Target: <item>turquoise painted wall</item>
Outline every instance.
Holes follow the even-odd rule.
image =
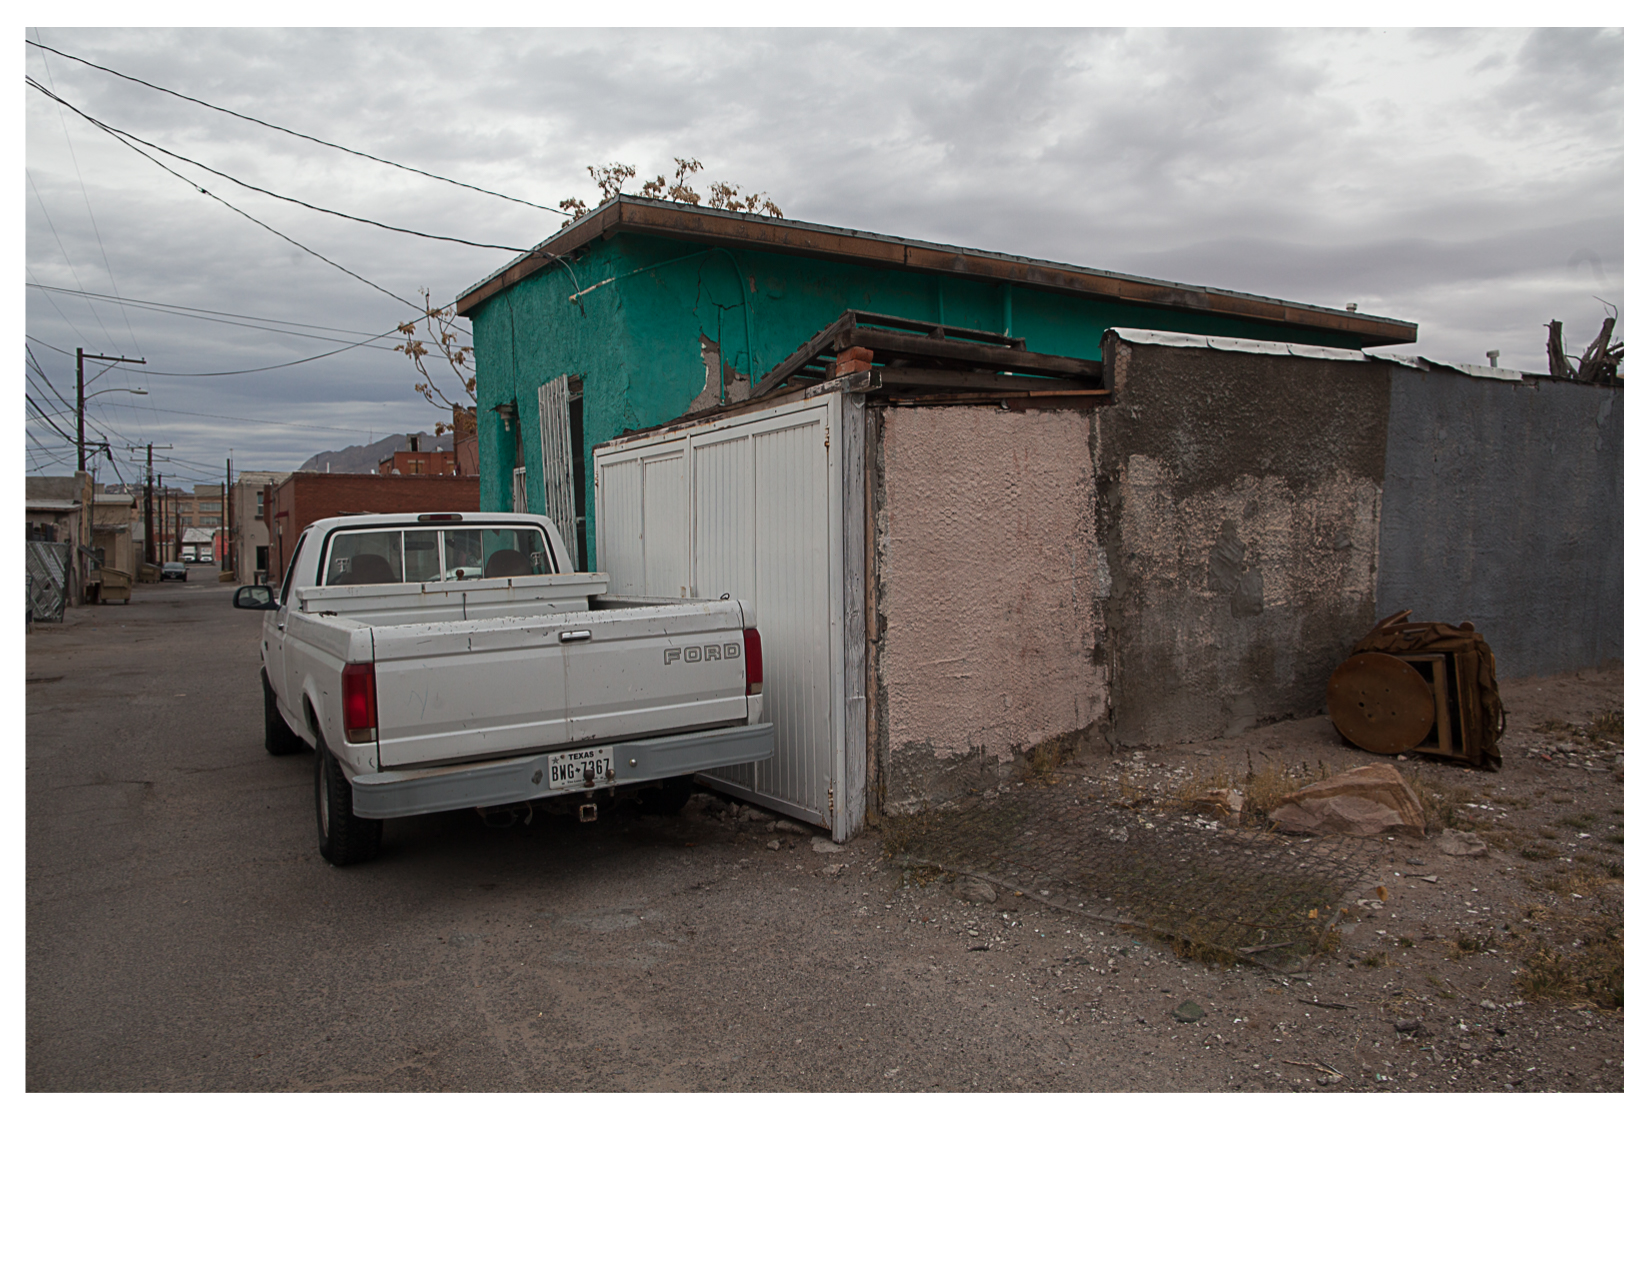
[[[700,335],[719,343],[726,362],[753,382],[849,308],[1024,336],[1029,350],[1099,360],[1101,336],[1108,327],[1133,327],[1359,348],[1351,336],[1041,291],[1032,288],[764,252],[697,248],[688,242],[628,233],[588,245],[561,267],[544,270],[489,299],[471,315],[476,362],[482,510],[507,510],[517,441],[492,407],[514,399],[519,413],[531,510],[545,509],[539,438],[538,389],[561,374],[583,377],[585,453],[628,430],[649,427],[681,415],[706,385]],[[586,466],[587,554],[594,563],[592,466]],[[578,289],[591,289],[576,305],[567,298]]]

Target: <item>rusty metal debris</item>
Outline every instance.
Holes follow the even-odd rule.
[[[1435,728],[1437,709],[1434,687],[1405,659],[1372,651],[1356,654],[1339,666],[1329,679],[1327,700],[1330,716],[1344,737],[1366,751],[1393,756],[1421,744]]]
[[[1468,620],[1455,627],[1441,622],[1407,623],[1411,611],[1404,610],[1381,621],[1353,649],[1352,656],[1331,674],[1327,699],[1330,718],[1342,736],[1354,745],[1374,753],[1421,752],[1492,770],[1500,768],[1502,758],[1497,743],[1505,728],[1505,714],[1499,696],[1493,651]],[[1431,702],[1431,723],[1417,736],[1422,711],[1416,689],[1417,681]],[[1406,666],[1401,674],[1393,664]]]

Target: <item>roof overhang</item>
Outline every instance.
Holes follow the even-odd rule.
[[[1344,334],[1370,345],[1415,342],[1417,325],[1389,318],[1010,255],[755,215],[621,195],[573,222],[501,270],[459,295],[456,313],[466,317],[487,300],[599,238],[631,233],[685,240],[713,247],[742,248],[1026,286],[1038,290]]]

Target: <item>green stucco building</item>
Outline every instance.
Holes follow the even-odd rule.
[[[457,311],[472,322],[476,360],[481,509],[547,511],[546,473],[570,463],[578,516],[592,508],[590,450],[624,432],[654,426],[694,411],[747,398],[763,376],[847,309],[1023,337],[1026,350],[1094,361],[1107,328],[1140,328],[1354,349],[1413,342],[1415,325],[1379,317],[1024,258],[622,195],[589,213],[460,297]],[[564,432],[541,430],[544,410],[568,424]],[[583,523],[587,566],[592,533]]]

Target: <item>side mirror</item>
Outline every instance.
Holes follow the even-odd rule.
[[[233,606],[238,609],[271,610],[279,609],[273,587],[269,585],[254,584],[237,588],[233,598]]]

